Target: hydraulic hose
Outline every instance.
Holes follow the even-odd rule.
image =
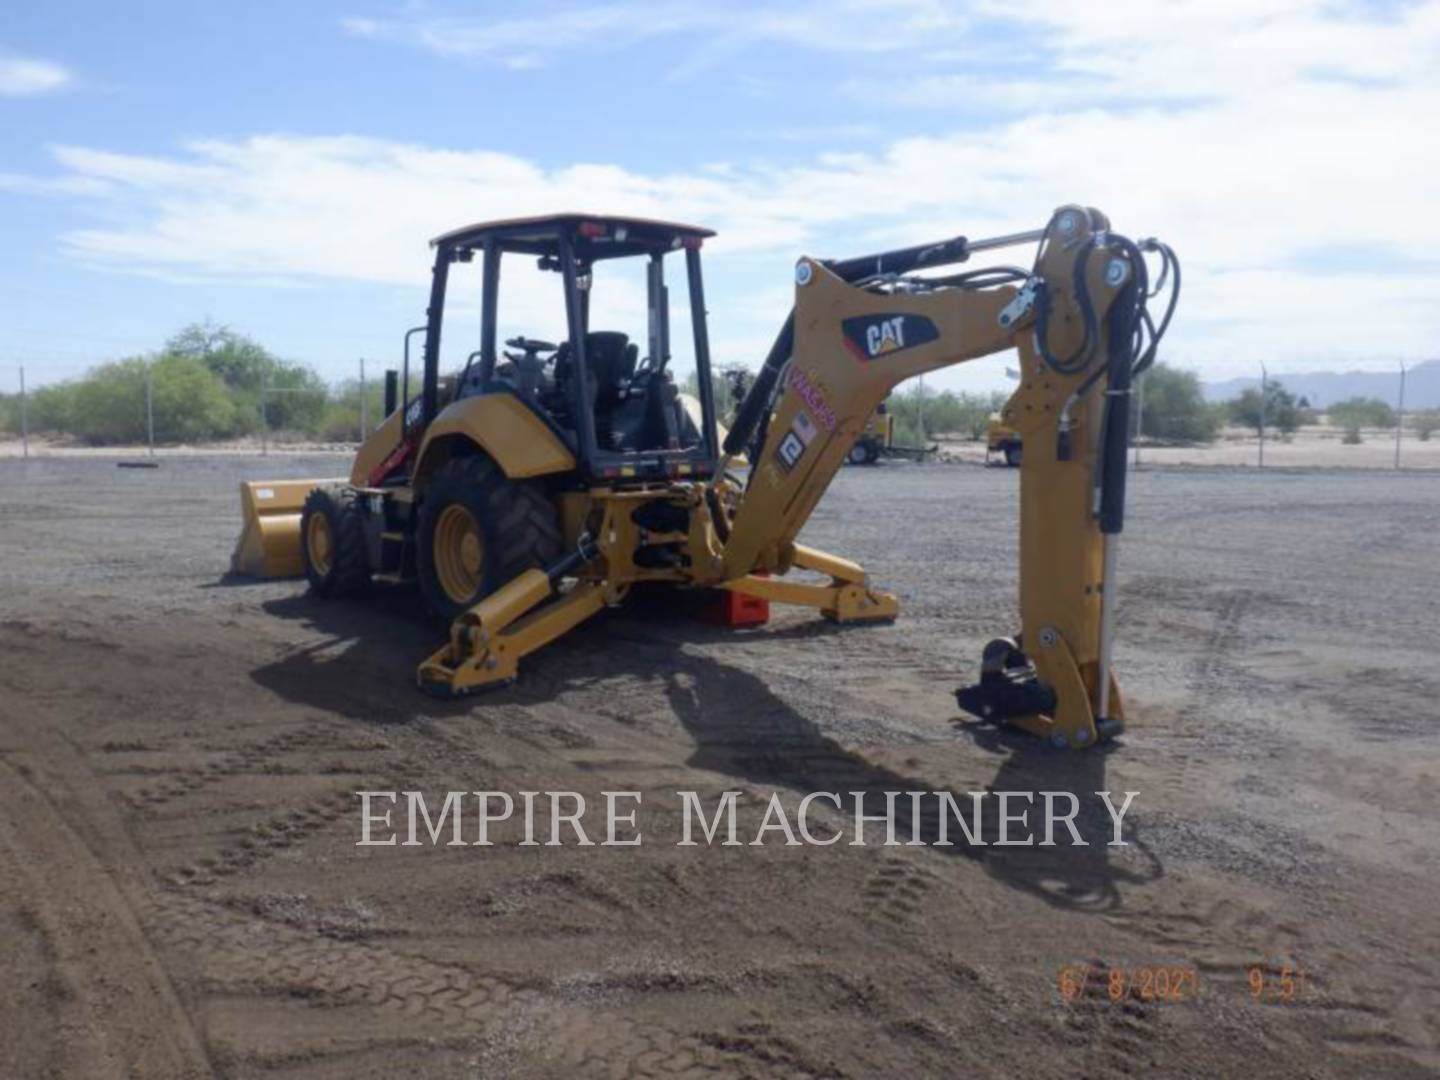
[[[747,447],[762,416],[768,411],[780,376],[793,351],[795,314],[793,307],[774,342],[758,375],[740,406],[734,423],[727,435],[722,448],[726,457],[734,457]]]

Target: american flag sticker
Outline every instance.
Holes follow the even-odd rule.
[[[816,425],[809,415],[803,409],[798,411],[793,422],[792,429],[806,447],[808,446],[818,432]]]

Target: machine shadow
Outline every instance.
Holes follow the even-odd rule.
[[[291,703],[365,723],[398,724],[413,722],[423,716],[459,715],[469,710],[473,701],[445,701],[422,696],[411,676],[417,662],[444,639],[445,627],[427,614],[416,592],[409,589],[377,589],[356,601],[320,599],[305,592],[261,603],[260,608],[273,618],[300,623],[327,638],[313,645],[290,650],[278,659],[251,671],[253,681]]]
[[[622,676],[658,682],[674,715],[696,746],[686,764],[755,784],[799,792],[834,791],[850,806],[853,792],[864,792],[867,812],[883,810],[887,791],[937,791],[934,782],[877,765],[837,742],[752,672],[700,652],[696,647],[743,640],[774,642],[865,632],[865,627],[842,628],[819,619],[735,631],[697,621],[704,599],[688,595],[667,607],[643,598],[619,610],[607,611],[523,662],[520,683],[449,702],[421,695],[409,676],[418,660],[436,647],[446,628],[427,614],[414,590],[378,589],[359,603],[321,600],[303,593],[261,604],[270,616],[302,622],[329,639],[291,652],[251,673],[255,681],[290,702],[366,723],[405,723],[428,717],[462,716],[491,705],[539,705],[558,694]],[[972,846],[952,819],[946,833],[954,846],[924,848],[935,856],[971,858],[996,880],[1061,909],[1100,912],[1122,905],[1121,887],[1155,881],[1165,871],[1131,819],[1125,819],[1123,864],[1113,859],[1111,818],[1097,793],[1105,790],[1107,747],[1085,752],[1058,751],[1020,732],[956,720],[957,734],[1000,759],[982,802],[983,829]],[[998,836],[998,792],[1071,792],[1080,803],[1075,826],[1085,844],[1074,844],[1063,825],[1055,832],[1056,847],[993,846]],[[909,800],[897,799],[897,839],[919,838],[932,846],[941,834],[938,800],[924,799],[919,820],[912,819]],[[958,807],[969,810],[970,793],[950,789]]]
[[[1139,827],[1127,818],[1122,834],[1127,854],[1125,866],[1112,860],[1113,821],[1097,793],[1105,790],[1106,751],[1058,751],[1023,733],[966,724],[964,728],[984,750],[1004,756],[981,801],[983,827],[972,846],[952,819],[945,833],[954,846],[930,846],[925,849],[939,856],[973,858],[992,878],[1062,909],[1097,912],[1116,909],[1122,904],[1121,886],[1146,884],[1163,876],[1163,866],[1141,837]],[[762,785],[783,787],[797,792],[836,791],[846,806],[853,807],[851,792],[865,792],[866,813],[882,812],[888,791],[937,791],[933,782],[876,765],[838,743],[779,697],[755,674],[677,649],[671,654],[666,693],[678,719],[698,744],[688,764]],[[993,846],[998,837],[998,792],[1043,792],[1072,792],[1080,805],[1074,824],[1084,844],[1075,844],[1062,824],[1057,828],[1054,847]],[[919,818],[913,817],[908,797],[896,800],[897,840],[918,838],[931,845],[941,838],[938,799],[924,798]],[[970,793],[950,790],[958,806],[968,813]],[[1037,794],[1031,820],[1037,821],[1042,804]],[[1023,827],[1011,834],[1030,835]]]

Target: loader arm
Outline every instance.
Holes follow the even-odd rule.
[[[1033,271],[1008,283],[980,274],[924,279],[893,272],[864,275],[868,259],[830,265],[807,258],[797,263],[795,311],[725,443],[728,453],[761,440],[743,496],[730,521],[719,576],[732,582],[756,572],[783,574],[794,565],[829,573],[863,595],[850,608],[856,616],[895,613],[894,598],[871,590],[863,575],[836,573],[794,542],[875,408],[898,383],[915,376],[1015,347],[1020,352],[1021,382],[1003,411],[1004,421],[1022,434],[1020,573],[1021,632],[988,648],[981,685],[961,693],[961,704],[989,719],[1003,719],[1067,745],[1086,745],[1121,728],[1124,709],[1108,666],[1113,574],[1106,571],[1122,522],[1129,377],[1140,361],[1147,278],[1143,255],[1135,243],[1110,235],[1108,221],[1096,211],[1066,206],[1040,232],[1002,238],[990,245],[1040,241]],[[929,266],[962,261],[978,247],[954,240],[947,251],[936,245]],[[876,258],[876,267],[924,259],[912,250]],[[775,589],[749,577],[758,594]]]

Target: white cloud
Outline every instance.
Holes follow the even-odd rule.
[[[62,89],[73,81],[71,73],[63,66],[50,60],[10,56],[0,56],[0,97],[19,97],[40,95]]]
[[[386,19],[351,17],[342,20],[342,28],[352,36],[407,43],[443,56],[485,59],[516,69],[541,67],[554,55],[571,51],[608,52],[674,35],[703,35],[703,44],[676,65],[676,74],[693,76],[749,41],[770,41],[808,50],[868,53],[898,52],[930,43],[937,34],[959,32],[970,20],[945,0],[827,0],[780,7],[763,3],[743,7],[692,0],[652,0],[643,3],[573,4],[521,16],[423,16]]]
[[[347,279],[422,287],[427,238],[464,221],[567,209],[625,212],[707,223],[722,233],[708,251],[717,343],[763,341],[780,317],[794,256],[854,254],[961,233],[977,236],[1039,226],[1057,204],[1080,202],[1107,210],[1119,231],[1170,240],[1185,262],[1186,291],[1167,352],[1215,379],[1249,370],[1262,358],[1275,370],[1323,365],[1374,366],[1440,352],[1440,216],[1433,209],[1436,143],[1423,135],[1440,109],[1440,79],[1432,62],[1440,36],[1440,5],[1412,6],[1382,18],[1298,2],[1264,7],[1205,4],[1007,7],[1048,47],[1058,84],[1041,69],[1022,78],[985,80],[996,114],[987,125],[879,144],[875,139],[841,139],[867,152],[821,153],[796,168],[714,164],[688,171],[642,172],[609,162],[545,169],[526,159],[482,149],[432,147],[349,136],[322,138],[279,135],[196,143],[173,155],[141,156],[62,147],[56,178],[0,178],[0,186],[44,185],[90,199],[103,220],[62,240],[74,257],[131,271],[254,280]],[[943,73],[934,93],[971,103],[980,87],[969,74]]]

